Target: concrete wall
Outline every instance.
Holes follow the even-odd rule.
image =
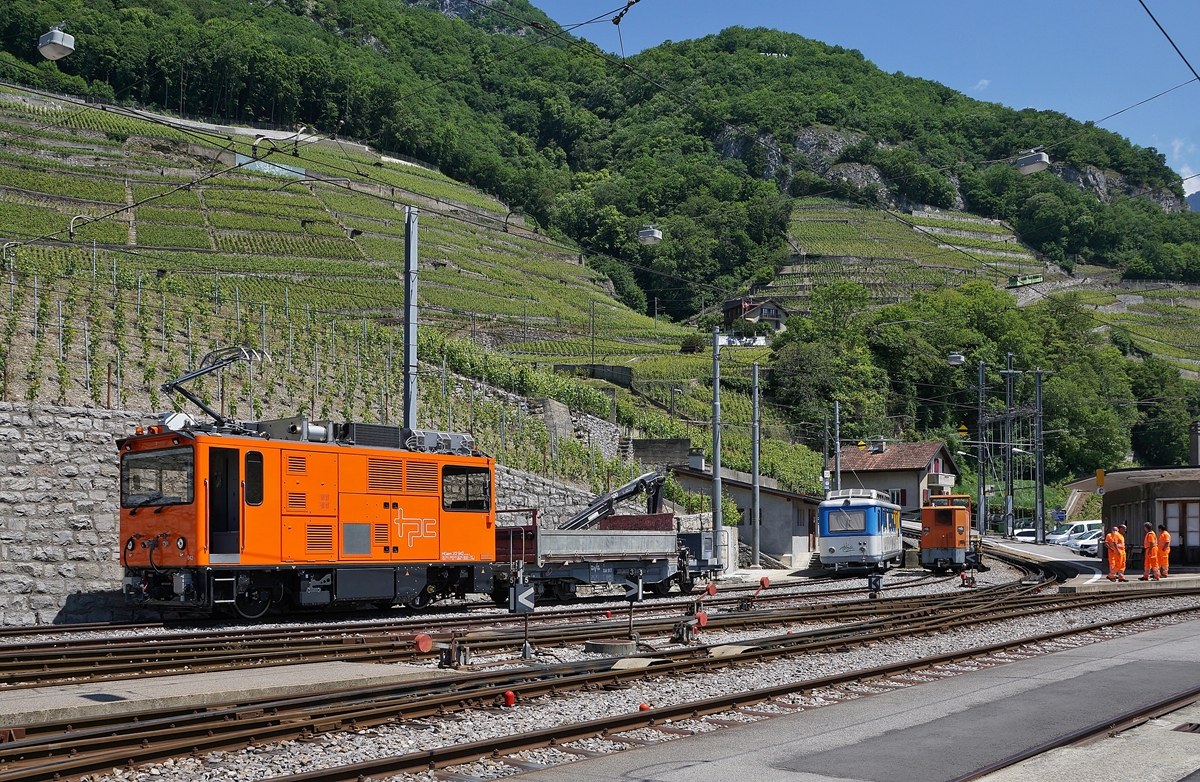
[[[122,571],[119,559],[119,490],[115,440],[148,419],[140,412],[44,407],[0,403],[0,625],[47,624],[57,622],[104,621],[133,617],[120,593]],[[541,524],[555,526],[590,503],[594,496],[588,490],[499,466],[497,474],[497,508],[539,507]],[[621,512],[644,513],[644,504],[635,501],[622,504]],[[500,517],[502,522],[522,523],[521,516]]]
[[[687,438],[679,438],[663,439],[632,439],[634,456],[642,463],[649,465],[666,465],[687,464],[692,441]]]

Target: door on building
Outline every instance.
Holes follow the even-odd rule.
[[[1200,501],[1171,501],[1163,503],[1165,523],[1170,534],[1173,548],[1183,547],[1184,561],[1192,562],[1200,559]]]
[[[241,488],[239,462],[240,453],[238,449],[220,448],[210,448],[209,453],[208,501],[210,561],[217,563],[236,563],[240,560],[241,542]]]

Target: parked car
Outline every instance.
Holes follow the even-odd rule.
[[[1091,540],[1080,545],[1080,554],[1086,556],[1102,556],[1099,553],[1104,543],[1104,533],[1102,529],[1099,534]]]
[[[1018,542],[1024,542],[1031,543],[1036,541],[1036,529],[1032,528],[1027,528],[1023,529],[1018,529],[1014,531],[1014,539]]]
[[[1055,526],[1052,530],[1048,530],[1045,539],[1047,543],[1065,545],[1074,536],[1081,535],[1087,532],[1102,529],[1103,523],[1098,520],[1089,520],[1064,523]]]
[[[1066,543],[1067,547],[1071,550],[1084,556],[1094,556],[1096,551],[1098,541],[1103,535],[1103,530],[1090,530],[1079,535],[1071,537]],[[1090,544],[1090,551],[1084,549]]]

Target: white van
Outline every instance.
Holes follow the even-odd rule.
[[[1092,531],[1103,529],[1103,522],[1099,520],[1086,520],[1059,524],[1047,533],[1045,539],[1047,543],[1066,545],[1068,540]]]

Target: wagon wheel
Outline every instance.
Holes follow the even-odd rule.
[[[428,584],[408,601],[407,605],[414,610],[423,610],[429,607],[434,602],[435,586]]]
[[[238,615],[246,619],[255,620],[265,616],[272,604],[270,590],[257,589],[235,597],[234,607]]]
[[[649,588],[655,595],[666,596],[670,591],[673,582],[670,579],[650,584]]]
[[[690,578],[681,578],[679,582],[681,594],[686,595],[692,594],[695,589],[695,580]]]
[[[572,602],[576,597],[575,592],[570,589],[570,585],[566,582],[560,581],[554,581],[550,583],[550,592],[553,599],[563,603]]]

